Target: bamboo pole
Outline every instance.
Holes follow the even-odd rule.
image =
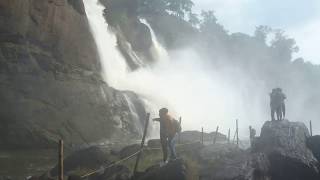
[[[181,132],[179,132],[178,135],[178,144],[181,144]],[[179,117],[179,122],[181,128],[182,117]]]
[[[238,123],[238,119],[236,119],[236,129],[237,141],[237,145],[239,148],[239,134]]]
[[[64,178],[64,170],[63,172],[64,168],[64,164],[63,160],[64,156],[63,145],[63,140],[59,140],[59,155],[58,153],[59,160],[58,164],[59,170],[58,169],[59,173],[59,180],[63,180]]]
[[[201,142],[203,146],[204,144],[204,137],[203,132],[203,128],[202,126],[201,137]]]
[[[311,119],[309,122],[310,131],[310,135],[313,136],[312,123]]]
[[[141,142],[140,151],[137,156],[136,162],[134,168],[134,174],[135,176],[138,168],[138,167],[141,155],[141,151],[143,148],[145,142],[145,138],[147,133],[147,129],[149,122],[150,117],[150,113],[147,113],[145,125],[144,130],[143,137]]]
[[[230,127],[228,130],[228,143],[230,143]]]
[[[249,126],[249,134],[250,146],[252,146],[252,128],[253,127]]]
[[[217,126],[215,133],[214,139],[213,140],[213,144],[215,144],[217,139],[219,128],[219,126]]]

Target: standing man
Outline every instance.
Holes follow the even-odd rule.
[[[281,102],[281,113],[282,119],[284,119],[286,115],[286,108],[285,103],[286,95],[283,93],[281,88],[277,88],[280,104]]]
[[[162,148],[163,154],[163,160],[165,163],[169,161],[167,161],[168,152],[168,148],[169,146],[170,154],[170,160],[173,160],[177,158],[176,154],[175,145],[175,137],[177,133],[177,132],[181,131],[181,128],[178,121],[172,118],[168,113],[168,109],[167,108],[163,108],[159,110],[159,118],[156,118],[152,120],[160,122],[160,140]]]
[[[276,89],[272,89],[272,92],[268,95],[270,95],[270,102],[271,116],[271,120],[274,121],[275,119],[275,117],[274,116],[277,109],[276,94]]]

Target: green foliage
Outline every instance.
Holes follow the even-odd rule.
[[[202,21],[200,25],[200,31],[204,33],[210,34],[214,34],[216,36],[223,36],[227,33],[223,26],[218,23],[217,24],[217,19],[213,11],[202,11],[201,15],[202,17]]]
[[[187,13],[191,13],[192,12],[192,8],[194,4],[191,0],[140,0],[139,4],[140,10],[138,10],[142,13],[148,13],[146,14],[153,13],[169,13],[175,15],[175,16],[183,19]]]
[[[191,12],[188,14],[189,18],[188,16],[188,21],[192,26],[196,26],[200,24],[201,21],[200,20],[197,14]]]
[[[256,27],[255,33],[254,34],[255,38],[261,42],[265,43],[266,41],[266,39],[269,33],[271,33],[272,30],[273,29],[268,26],[261,26],[263,25]]]
[[[271,43],[271,47],[275,56],[279,59],[287,62],[291,61],[292,55],[294,53],[298,52],[299,50],[299,49],[296,45],[295,39],[289,38],[285,35],[283,30],[275,30],[275,38],[273,39]]]

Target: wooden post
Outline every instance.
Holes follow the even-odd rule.
[[[142,150],[144,145],[145,139],[147,132],[147,130],[149,122],[150,117],[150,113],[147,113],[145,125],[142,139],[141,143],[140,150]],[[138,168],[139,161],[141,156],[141,151],[140,151],[137,156],[136,162],[134,168],[134,174],[135,176]]]
[[[201,142],[203,146],[204,144],[204,139],[203,128],[202,126],[201,137]]]
[[[178,135],[178,144],[181,144],[181,137],[180,133],[182,132],[179,132]],[[181,128],[181,125],[182,117],[179,117],[179,122]]]
[[[309,123],[310,129],[310,135],[313,136],[313,133],[312,130],[313,132],[312,127],[312,123],[311,119]]]
[[[64,178],[64,171],[63,173],[64,167],[63,157],[64,158],[63,152],[64,154],[63,149],[63,140],[59,140],[59,156],[58,154],[59,159],[58,166],[59,180],[63,180]]]
[[[253,127],[249,126],[249,134],[250,146],[252,145],[252,128]]]
[[[238,118],[236,121],[236,129],[237,143],[238,148],[239,146],[239,135],[238,122]]]
[[[219,128],[219,126],[217,126],[215,134],[213,141],[213,144],[215,144],[217,139]]]
[[[230,143],[230,127],[228,130],[228,143]]]

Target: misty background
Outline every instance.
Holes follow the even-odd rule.
[[[320,99],[318,93],[320,89],[319,81],[320,69],[318,65],[311,64],[312,60],[307,61],[302,58],[298,58],[299,46],[291,34],[284,31],[297,26],[293,22],[300,23],[309,17],[309,12],[301,11],[306,14],[296,21],[292,20],[290,15],[282,15],[282,12],[288,12],[278,7],[289,7],[280,3],[276,7],[273,1],[268,4],[263,4],[253,1],[195,1],[185,0],[181,1],[169,0],[154,1],[150,0],[144,0],[134,6],[125,0],[115,3],[121,4],[121,8],[106,6],[105,15],[109,25],[116,28],[109,32],[113,36],[121,37],[121,33],[125,34],[128,25],[132,14],[141,17],[137,21],[148,26],[151,32],[153,45],[157,54],[151,62],[148,58],[141,58],[138,51],[131,47],[125,50],[130,56],[130,60],[137,64],[138,68],[132,68],[127,58],[118,56],[117,44],[116,40],[108,41],[96,37],[96,41],[102,41],[104,49],[99,52],[111,52],[111,57],[102,59],[107,81],[112,86],[121,90],[129,90],[137,93],[146,104],[148,110],[152,112],[152,117],[156,117],[158,109],[164,106],[170,108],[170,113],[177,118],[183,116],[183,130],[200,130],[202,126],[207,131],[214,131],[218,125],[221,132],[227,133],[229,127],[233,133],[235,129],[235,120],[239,118],[240,126],[240,135],[243,139],[248,137],[248,128],[250,124],[259,132],[260,128],[265,121],[270,120],[269,95],[272,88],[281,87],[287,96],[287,118],[292,121],[301,121],[307,123],[312,120],[314,124],[314,132],[320,132],[320,125],[317,119],[319,115]],[[258,10],[263,8],[269,15]],[[95,27],[102,30],[107,27]],[[127,41],[133,46],[134,42]],[[254,9],[248,12],[247,8]],[[295,5],[290,7],[297,8]]]

